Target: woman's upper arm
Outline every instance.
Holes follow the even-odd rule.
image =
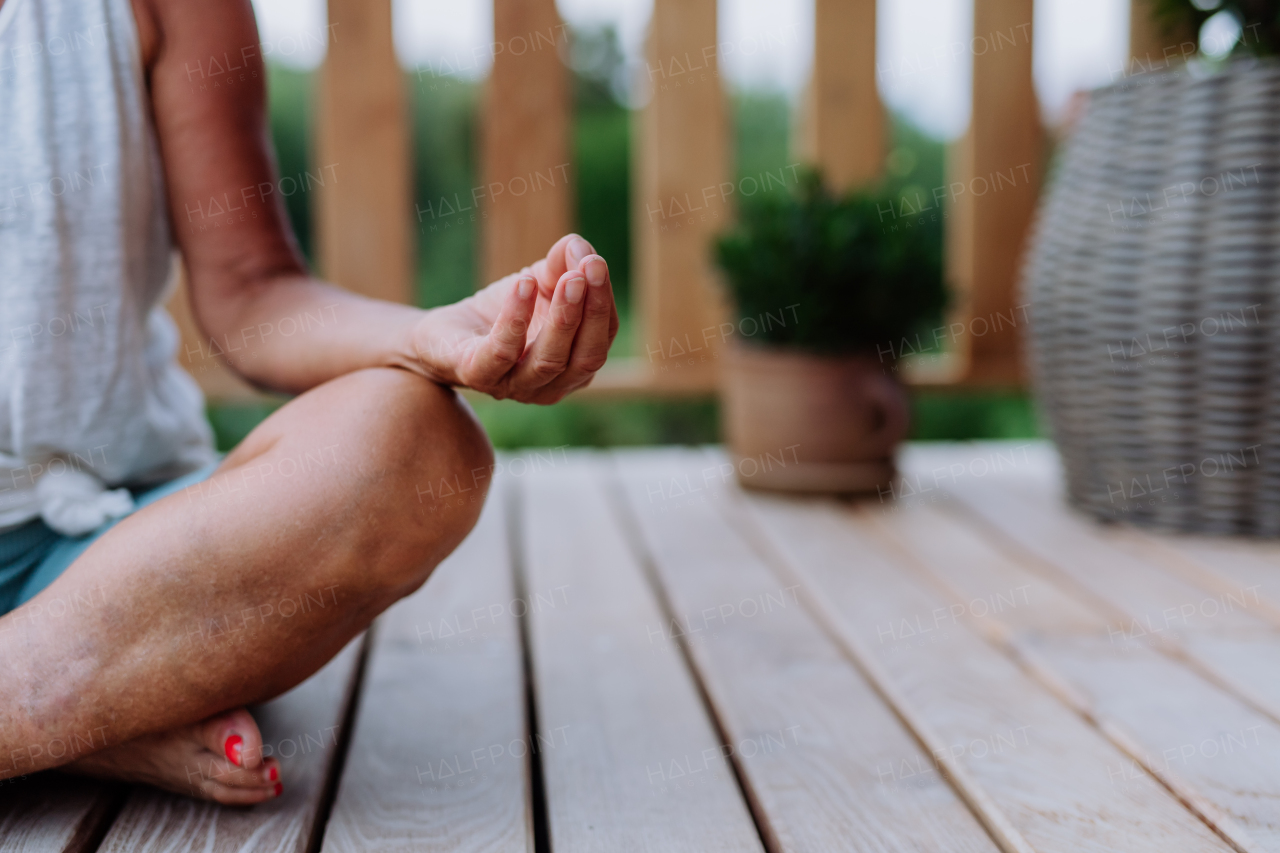
[[[154,116],[165,171],[175,238],[185,258],[194,309],[207,331],[214,331],[222,319],[233,322],[238,295],[277,274],[305,272],[278,192],[266,107],[266,74],[250,0],[224,0],[192,3],[185,0],[134,0],[144,49]]]

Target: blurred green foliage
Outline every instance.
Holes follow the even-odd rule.
[[[478,226],[467,217],[450,218],[447,225],[437,213],[440,198],[466,200],[478,182],[474,143],[482,87],[477,83],[424,70],[405,72],[413,131],[415,224],[418,230],[416,300],[424,307],[450,303],[469,294],[475,285]],[[624,322],[613,352],[630,355],[630,113],[616,98],[623,86],[615,37],[607,29],[579,34],[570,54],[574,72],[573,180],[579,229],[610,262]],[[482,399],[472,404],[498,447],[680,443],[692,444],[719,441],[717,406],[713,400],[596,402],[569,400],[548,408]],[[1018,437],[1035,433],[1035,421],[1025,396],[917,394],[914,435],[921,438]],[[789,152],[791,110],[784,95],[767,92],[733,92],[731,96],[736,171],[739,177],[777,171],[797,162]],[[274,65],[268,74],[272,128],[281,175],[295,175],[313,166],[310,144],[314,75]],[[895,120],[886,187],[909,198],[945,184],[943,146],[903,122]],[[274,405],[213,405],[208,413],[221,449],[230,449],[274,409]],[[285,200],[303,252],[314,258],[309,194],[296,193]]]
[[[890,150],[886,158],[884,189],[887,193],[898,196],[899,200],[914,200],[918,194],[928,204],[935,196],[935,191],[940,191],[947,186],[946,175],[946,146],[942,141],[932,138],[903,118],[893,114],[891,118]]]
[[[791,105],[783,94],[776,92],[736,91],[731,94],[731,106],[734,135],[734,163],[737,180],[750,175],[759,179],[761,175],[798,163],[790,153]],[[786,176],[791,177],[793,171],[787,168]]]
[[[1034,405],[1026,393],[986,392],[915,391],[913,395],[911,440],[1013,439],[1042,437]]]
[[[1156,0],[1154,14],[1157,24],[1168,34],[1187,32],[1198,33],[1209,18],[1224,12],[1234,17],[1241,28],[1241,36],[1229,53],[1259,56],[1274,56],[1280,53],[1280,0]]]
[[[276,150],[277,166],[281,176],[296,176],[308,170],[312,164],[311,136],[313,97],[313,74],[271,64],[268,74],[268,94],[270,106],[270,123]],[[308,261],[314,263],[312,218],[310,207],[313,200],[307,192],[295,192],[284,197],[287,211],[292,222],[297,239]]]
[[[480,182],[476,160],[477,118],[482,89],[471,81],[423,70],[406,73],[406,88],[409,97],[414,169],[414,223],[417,230],[417,278],[415,291],[419,306],[430,307],[456,302],[473,292],[477,275],[478,223],[475,209],[445,216],[445,210],[475,207],[472,191]]]
[[[609,263],[616,298],[629,320],[631,257],[630,213],[631,209],[630,178],[631,114],[614,95],[625,82],[623,56],[616,34],[610,26],[595,30],[574,32],[570,56],[573,72],[573,176],[577,216],[576,229]],[[615,345],[614,351],[626,354],[631,351]]]
[[[472,406],[495,446],[501,448],[516,448],[530,446],[632,446],[658,444],[704,444],[719,441],[718,406],[712,399],[673,400],[579,401],[571,399],[546,407],[480,398],[472,401]]]
[[[719,441],[718,405],[711,398],[676,401],[566,401],[547,408],[485,398],[473,400],[471,405],[497,448],[581,446],[637,446],[655,444],[703,444]],[[913,393],[911,439],[920,440],[1010,439],[1042,436],[1031,400],[1025,395],[1013,393],[961,393],[926,391]],[[229,451],[277,406],[270,404],[235,404],[210,407],[209,415],[220,451]]]
[[[221,403],[208,406],[206,414],[214,433],[216,446],[219,451],[226,452],[232,449],[249,434],[251,430],[278,408],[278,404],[264,403]]]

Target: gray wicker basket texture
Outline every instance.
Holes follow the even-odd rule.
[[[1070,500],[1097,517],[1180,530],[1274,536],[1280,534],[1280,331],[1275,315],[1280,302],[1280,64],[1243,59],[1211,74],[1192,67],[1133,77],[1092,93],[1087,110],[1062,152],[1037,217],[1022,279],[1031,321],[1029,347],[1038,400],[1063,458]]]

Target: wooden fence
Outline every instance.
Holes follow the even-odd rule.
[[[636,353],[615,352],[586,395],[703,395],[717,390],[717,349],[729,310],[709,258],[708,240],[732,218],[732,196],[720,189],[732,180],[730,119],[718,65],[717,0],[655,0],[646,58],[652,96],[635,117],[632,174]],[[908,365],[908,380],[920,385],[1017,386],[1025,380],[1020,350],[1027,312],[1017,301],[1016,280],[1044,166],[1045,136],[1032,80],[1033,0],[973,0],[972,123],[949,153],[947,184],[924,202],[947,202],[947,273],[957,295],[943,334],[944,354]],[[390,0],[328,0],[329,22],[340,37],[330,42],[322,74],[315,132],[319,162],[342,162],[345,180],[317,189],[315,206],[320,274],[355,291],[403,302],[412,294],[411,155],[403,78],[392,45]],[[484,98],[480,137],[481,171],[485,184],[535,181],[537,190],[486,197],[479,268],[487,281],[538,258],[558,235],[572,228],[572,183],[561,178],[570,159],[570,79],[554,42],[565,37],[553,0],[493,0],[496,51]],[[887,124],[876,86],[875,0],[815,0],[814,63],[794,146],[802,160],[818,164],[840,189],[876,181],[885,162]],[[1130,45],[1136,71],[1170,40],[1152,27],[1146,0],[1134,0]],[[197,376],[211,398],[238,398],[251,393],[241,381],[202,358]],[[199,336],[180,296],[171,306],[187,338]]]

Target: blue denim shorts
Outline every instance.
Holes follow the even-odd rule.
[[[38,518],[19,527],[0,534],[0,616],[7,613],[28,601],[48,586],[96,540],[117,523],[119,519],[107,522],[91,533],[77,537],[65,536],[55,531]],[[135,510],[208,478],[217,467],[215,463],[161,485],[134,492]]]

